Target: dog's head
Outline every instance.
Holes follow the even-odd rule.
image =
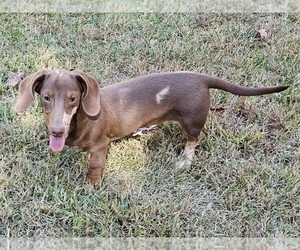
[[[93,77],[78,70],[69,71],[65,70],[58,70],[54,71],[50,70],[42,70],[28,76],[20,83],[17,101],[15,107],[15,111],[19,113],[30,107],[34,99],[34,93],[37,92],[40,96],[40,97],[44,112],[46,116],[48,129],[50,134],[50,148],[54,151],[60,151],[63,149],[69,130],[69,128],[72,118],[80,106],[81,106],[86,115],[92,118],[98,116],[100,111],[100,97],[99,88],[97,82]]]

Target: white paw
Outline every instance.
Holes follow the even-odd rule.
[[[176,166],[175,164],[176,169],[181,170],[185,168],[185,161],[180,161],[176,163]]]
[[[186,159],[185,159],[178,161],[175,166],[176,170],[180,171],[184,171],[189,169],[191,165],[191,161]]]

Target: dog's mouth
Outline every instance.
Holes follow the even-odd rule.
[[[50,135],[50,149],[54,152],[59,152],[63,150],[65,143],[65,137],[64,135],[60,136],[58,136]]]
[[[55,122],[52,120],[49,122],[48,129],[50,136],[50,146],[49,144],[50,149],[54,152],[59,152],[63,150],[65,145],[66,139],[68,136],[71,122],[74,115],[76,113],[77,107],[74,107],[70,115],[65,112],[63,112],[63,114],[62,118],[59,122]]]

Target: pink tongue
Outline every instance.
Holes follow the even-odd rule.
[[[50,138],[50,147],[53,152],[59,152],[63,150],[65,143],[65,137],[63,136],[59,137],[55,137],[51,135]]]

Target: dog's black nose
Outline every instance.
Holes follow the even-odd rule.
[[[51,134],[55,137],[60,137],[64,135],[65,131],[65,129],[63,128],[51,128]]]

